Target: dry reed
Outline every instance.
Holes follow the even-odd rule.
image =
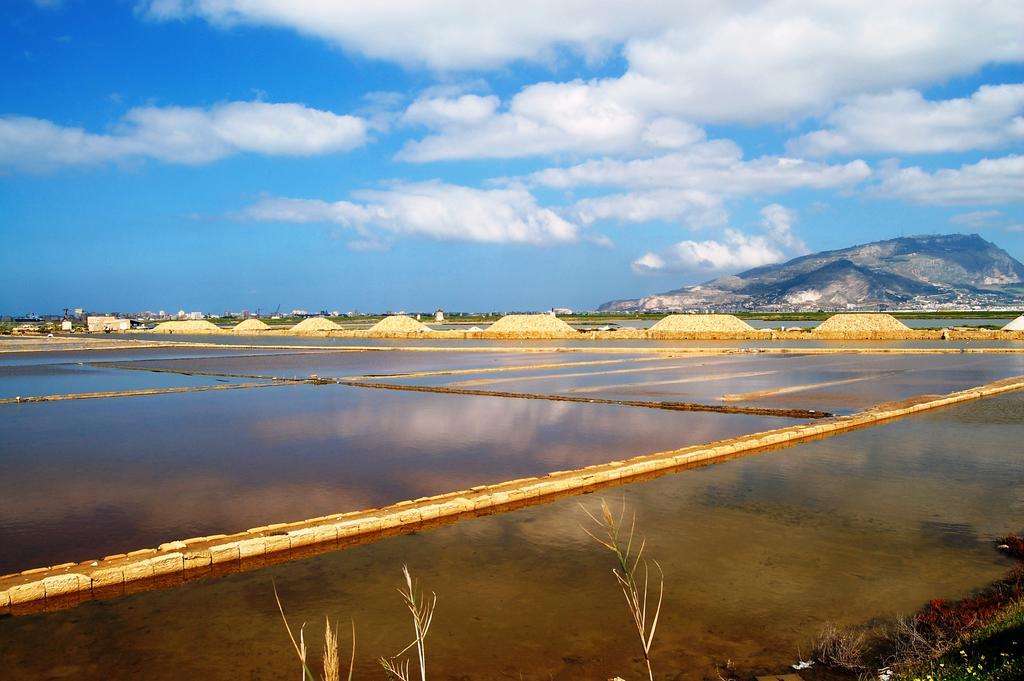
[[[340,662],[339,658],[337,633],[331,628],[329,619],[325,617],[325,637],[323,659],[323,672],[322,681],[340,681]],[[316,677],[310,669],[308,663],[308,651],[304,637],[305,622],[300,628],[298,641],[295,637],[283,609],[275,584],[273,588],[276,602],[290,640],[301,665],[303,681],[317,681]],[[352,625],[352,646],[347,681],[352,681],[353,676],[356,647],[355,630],[355,625],[353,620]]]
[[[867,669],[864,660],[867,643],[867,638],[864,632],[846,628],[842,628],[833,623],[826,623],[815,642],[813,653],[814,659],[823,664],[853,672],[857,672]]]
[[[625,513],[625,501],[617,519],[611,512],[606,501],[601,499],[601,520],[581,505],[582,509],[595,524],[602,536],[598,536],[585,527],[584,531],[602,546],[611,551],[616,557],[618,564],[612,571],[623,594],[640,642],[650,681],[654,680],[650,654],[662,606],[664,590],[664,575],[659,564],[655,561],[660,577],[659,594],[657,604],[653,611],[648,611],[649,570],[647,560],[642,557],[646,542],[643,538],[634,556],[633,551],[635,532],[635,514],[633,514],[626,539],[620,536],[624,526],[622,521]],[[637,578],[642,566],[642,584]]]
[[[425,640],[431,625],[437,599],[436,594],[432,592],[432,597],[428,600],[411,576],[407,566],[403,566],[403,574],[406,582],[405,589],[398,590],[413,619],[415,637],[413,641],[397,654],[389,658],[382,657],[378,660],[390,680],[395,681],[410,681],[410,659],[401,657],[412,648],[416,648],[421,681],[426,681],[426,657]]]

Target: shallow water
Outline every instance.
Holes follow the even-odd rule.
[[[431,376],[392,380],[393,383],[630,400],[653,401],[675,401],[806,409],[842,413],[923,394],[949,393],[1024,373],[1024,355],[1006,354],[991,355],[969,354],[933,355],[771,355],[767,354],[664,358],[651,361],[535,370],[510,371],[460,376]]]
[[[866,340],[862,341],[806,340],[722,340],[668,340],[656,341],[640,339],[598,340],[586,339],[524,340],[438,339],[329,338],[280,335],[274,336],[240,336],[232,334],[214,335],[154,334],[148,333],[117,334],[117,339],[134,340],[188,342],[222,345],[313,347],[353,347],[472,348],[477,347],[519,349],[569,348],[587,351],[598,351],[602,348],[712,348],[742,348],[749,349],[762,347],[853,348],[1022,348],[1021,341],[940,341],[931,340],[885,341]]]
[[[624,499],[647,538],[647,553],[665,572],[665,606],[653,649],[656,673],[683,679],[715,678],[715,666],[730,658],[743,673],[781,673],[803,653],[826,620],[852,624],[911,611],[932,597],[958,598],[1000,576],[1009,565],[991,546],[994,536],[1024,529],[1024,395],[1008,395],[948,408],[831,438],[600,492],[615,505]],[[438,596],[437,614],[428,641],[428,665],[432,678],[591,679],[644,677],[621,598],[610,573],[611,558],[583,533],[579,502],[595,508],[596,494],[472,520],[260,570],[82,606],[62,612],[0,620],[0,657],[6,678],[281,679],[298,672],[272,596],[275,581],[294,627],[305,621],[308,642],[318,651],[323,615],[338,619],[346,642],[350,616],[357,623],[357,678],[381,678],[373,658],[401,650],[412,632],[396,592],[403,562]]]
[[[5,432],[0,444],[4,491],[0,498],[0,573],[63,562],[85,560],[168,541],[372,507],[404,500],[726,438],[793,423],[789,419],[674,412],[613,406],[372,390],[335,385],[287,385],[256,389],[1,406]]]
[[[308,377],[311,373],[323,377],[341,378],[348,376],[384,376],[403,373],[476,369],[496,369],[552,364],[605,361],[621,362],[637,356],[623,353],[609,354],[553,352],[475,352],[331,351],[320,350],[243,354],[236,352],[230,355],[196,358],[131,361],[130,366],[141,370],[156,369],[175,371],[203,371],[269,377]],[[128,364],[114,361],[119,365]]]
[[[103,392],[196,387],[258,382],[233,378],[133,371],[129,371],[78,364],[36,364],[30,365],[0,367],[0,398],[28,397]]]
[[[275,354],[275,350],[215,348],[179,346],[175,347],[135,348],[128,347],[117,349],[60,349],[8,352],[0,352],[0,367],[31,365],[36,364],[60,364],[94,362],[157,359],[195,358],[244,354],[248,356],[260,354]],[[4,341],[0,341],[0,348],[4,347]]]

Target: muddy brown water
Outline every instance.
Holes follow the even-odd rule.
[[[757,673],[781,672],[802,653],[825,621],[854,624],[911,611],[932,597],[960,597],[1004,573],[1009,563],[993,550],[992,539],[1004,532],[1024,529],[1024,395],[1011,394],[944,409],[815,442],[673,474],[599,493],[635,511],[650,555],[665,571],[665,606],[653,650],[656,674],[682,679],[715,678],[715,666],[731,659],[746,679]],[[591,679],[644,677],[636,643],[610,571],[611,559],[580,528],[586,520],[578,504],[596,507],[597,495],[588,495],[443,527],[263,569],[80,606],[72,610],[0,620],[0,657],[5,679],[193,678],[216,679],[280,679],[299,672],[274,604],[272,585],[275,581],[294,627],[304,622],[311,647],[318,650],[323,616],[339,619],[345,642],[350,617],[357,623],[357,678],[382,678],[373,658],[402,649],[412,632],[396,592],[403,563],[438,597],[437,615],[428,640],[428,673],[432,678]],[[306,480],[296,490],[313,489]]]

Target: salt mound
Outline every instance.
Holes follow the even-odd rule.
[[[342,328],[335,323],[323,317],[314,317],[305,319],[292,327],[290,331],[299,333],[322,332],[335,330],[339,330]]]
[[[577,333],[575,329],[563,321],[554,316],[546,314],[515,314],[504,316],[489,326],[486,331],[490,333],[515,334],[556,334],[561,335]]]
[[[838,333],[845,334],[870,333],[905,333],[911,329],[889,314],[865,313],[857,313],[855,314],[835,314],[813,329],[814,332]]]
[[[1007,331],[1024,331],[1024,315],[1021,315],[1003,327],[1002,326],[1002,330]]]
[[[160,323],[153,329],[153,333],[164,333],[201,334],[224,333],[223,329],[206,320],[188,320],[184,321],[168,321]]]
[[[432,329],[406,315],[394,315],[386,317],[378,322],[369,329],[369,333],[374,334],[399,334],[422,333],[432,332]]]
[[[269,325],[258,319],[246,319],[235,326],[232,331],[236,333],[241,333],[265,331],[270,329]]]
[[[751,333],[757,330],[733,315],[715,314],[676,314],[667,316],[659,321],[650,328],[650,332],[693,333]]]

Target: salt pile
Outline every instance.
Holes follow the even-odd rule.
[[[341,329],[341,327],[333,322],[323,317],[314,317],[305,319],[292,327],[289,331],[299,333],[311,333],[332,331]]]
[[[667,316],[659,321],[650,328],[650,332],[659,333],[751,333],[757,330],[733,315],[715,314],[677,314]]]
[[[563,321],[554,316],[545,314],[514,314],[504,316],[489,326],[486,332],[512,335],[535,334],[552,335],[573,335],[577,333],[575,329]]]
[[[258,319],[246,319],[235,326],[232,330],[235,333],[249,333],[265,331],[270,329],[269,325]]]
[[[224,333],[223,329],[206,320],[189,320],[185,321],[169,321],[163,322],[154,327],[153,333],[170,333],[201,334]]]
[[[410,317],[405,315],[393,315],[384,318],[378,322],[369,329],[370,334],[378,335],[401,334],[428,333],[433,331],[432,329]]]
[[[1024,331],[1024,315],[1021,315],[1003,327],[1002,326],[1002,330],[1007,331]]]
[[[812,330],[817,333],[854,334],[871,333],[906,333],[911,329],[889,314],[865,313],[857,314],[837,314],[829,318]]]

